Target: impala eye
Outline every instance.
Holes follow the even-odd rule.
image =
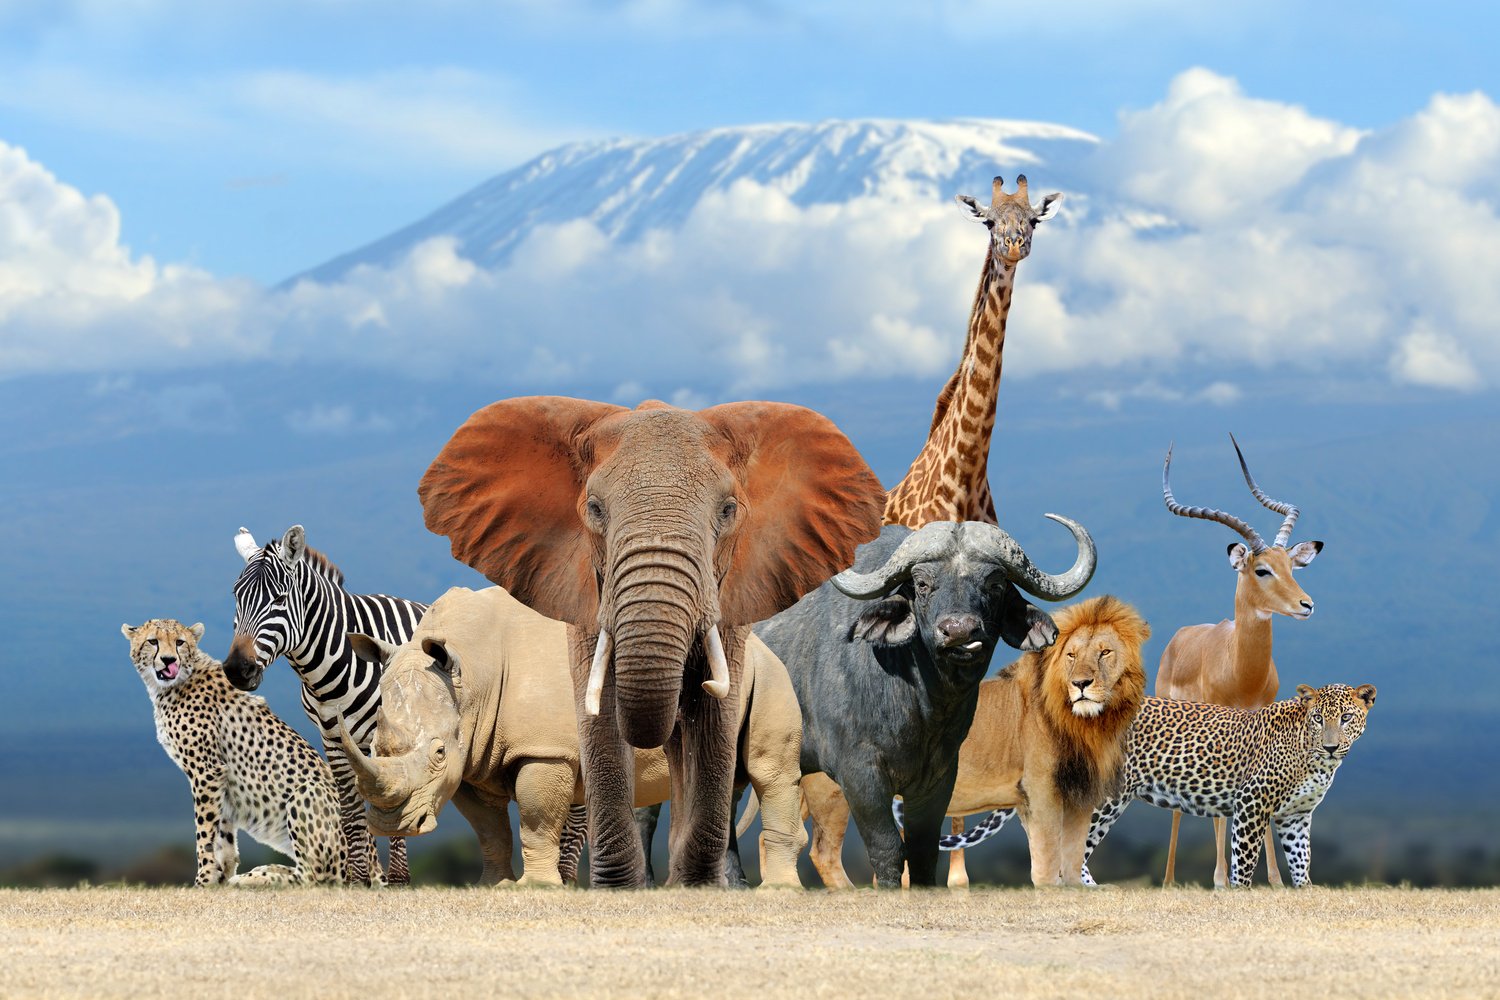
[[[1261,568],[1257,568],[1255,572],[1258,577],[1270,577],[1274,575],[1269,569]]]

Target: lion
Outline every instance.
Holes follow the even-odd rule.
[[[1125,735],[1146,697],[1141,648],[1150,635],[1149,626],[1133,607],[1108,594],[1072,605],[1055,615],[1059,638],[1049,649],[1026,654],[980,686],[976,714],[959,756],[957,780],[947,813],[954,818],[989,812],[992,818],[965,835],[943,838],[945,850],[973,846],[994,833],[1012,813],[1019,813],[1030,847],[1032,880],[1035,885],[1079,884],[1092,810],[1116,788],[1124,755]]]

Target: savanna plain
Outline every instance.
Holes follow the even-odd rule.
[[[65,890],[0,890],[0,997],[233,995],[243,997],[449,997],[482,990],[491,995],[531,997],[653,997],[996,996],[1075,997],[1342,996],[1475,997],[1500,995],[1500,890],[1419,890],[1383,887],[1236,890],[1158,889],[792,892],[665,890],[630,893],[464,889],[254,891],[100,887]]]

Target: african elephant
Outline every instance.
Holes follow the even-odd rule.
[[[879,534],[884,490],[853,446],[831,422],[813,411],[787,404],[743,401],[691,412],[652,401],[635,409],[559,397],[528,397],[497,402],[477,412],[449,439],[418,487],[428,529],[449,537],[454,555],[545,616],[566,622],[596,886],[643,886],[644,856],[634,819],[630,748],[665,747],[672,783],[669,884],[724,885],[724,853],[730,830],[742,664],[749,624],[778,612],[852,562],[855,546]]]
[[[400,647],[356,633],[349,638],[359,655],[383,663],[382,698],[373,741],[377,756],[368,758],[346,741],[360,791],[367,800],[370,828],[383,836],[431,833],[444,804],[450,799],[475,829],[484,863],[481,883],[492,884],[511,878],[512,848],[507,803],[518,803],[525,884],[559,884],[559,841],[572,804],[582,803],[578,734],[567,662],[567,625],[538,615],[497,586],[479,591],[453,587],[436,601],[410,641]],[[806,838],[799,812],[801,716],[786,668],[759,640],[751,639],[745,650],[744,692],[737,727],[744,777],[765,802],[766,856],[762,885],[801,887],[795,865]],[[660,749],[634,749],[635,806],[663,803],[671,791],[666,758]]]

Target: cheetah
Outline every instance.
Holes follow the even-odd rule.
[[[1082,880],[1091,885],[1087,860],[1129,803],[1135,799],[1198,816],[1223,816],[1231,819],[1231,885],[1249,886],[1269,823],[1279,835],[1295,887],[1309,884],[1311,815],[1328,791],[1339,765],[1365,729],[1367,714],[1376,697],[1376,687],[1335,684],[1316,689],[1300,684],[1295,697],[1253,711],[1161,698],[1147,698],[1127,737],[1127,756],[1120,789],[1094,812],[1086,844]]]
[[[172,619],[153,619],[138,627],[120,626],[130,645],[131,657],[153,703],[158,741],[188,779],[194,800],[197,873],[193,885],[343,884],[348,861],[334,781],[328,765],[298,733],[274,715],[263,699],[231,688],[220,663],[197,647],[205,629],[201,623],[188,627]],[[239,875],[236,831],[243,829],[257,840],[290,856],[296,866],[265,865]]]

